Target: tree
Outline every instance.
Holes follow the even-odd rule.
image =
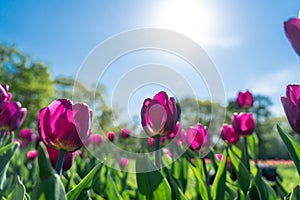
[[[23,127],[36,127],[37,121],[37,117],[40,109],[48,105],[54,96],[55,92],[53,82],[51,78],[48,69],[50,67],[42,63],[33,61],[30,58],[19,51],[14,47],[6,45],[0,45],[0,78],[1,84],[5,84],[9,85],[10,92],[12,93],[12,100],[16,101],[20,101],[23,107],[26,107],[28,111],[27,116],[23,124]]]

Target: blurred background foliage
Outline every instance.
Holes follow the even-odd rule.
[[[0,80],[1,84],[8,84],[13,95],[11,99],[21,102],[23,107],[28,108],[28,114],[22,127],[37,128],[37,117],[40,109],[46,106],[55,99],[60,98],[67,98],[72,99],[76,102],[85,102],[89,105],[94,105],[90,108],[97,111],[93,113],[94,115],[94,123],[93,132],[98,132],[103,135],[108,131],[115,131],[118,135],[120,132],[120,127],[128,126],[128,124],[119,124],[116,128],[113,123],[115,116],[105,100],[106,93],[104,86],[97,86],[97,90],[92,89],[71,77],[64,76],[52,77],[49,71],[50,66],[41,62],[36,62],[29,56],[19,51],[16,47],[8,45],[0,44]],[[285,116],[273,116],[270,110],[272,103],[269,97],[262,95],[255,95],[255,100],[254,105],[249,111],[254,113],[256,121],[256,132],[259,142],[259,159],[289,159],[288,153],[275,128],[276,123],[279,123],[282,128],[299,140],[300,136],[294,133],[291,129],[287,121]],[[181,121],[185,129],[190,126],[194,126],[194,122],[197,121],[209,127],[210,119],[218,116],[211,116],[212,107],[217,110],[216,115],[220,112],[224,112],[224,106],[217,103],[206,100],[200,100],[192,98],[187,98],[179,100],[182,108],[183,107]],[[126,148],[130,147],[133,152],[140,152],[141,147],[147,144],[147,140],[132,139],[123,144]],[[225,123],[230,123],[233,112],[242,112],[236,105],[235,99],[231,99],[226,107],[226,116]],[[215,148],[220,150],[223,148],[223,144],[220,139]],[[220,133],[211,133],[217,141]],[[74,87],[76,87],[76,97],[72,96]],[[135,127],[129,127],[135,132]]]

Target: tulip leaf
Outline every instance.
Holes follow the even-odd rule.
[[[300,174],[300,143],[291,136],[290,135],[285,133],[277,123],[277,129],[279,133],[279,134],[286,146],[291,157],[294,162],[297,169],[299,176]]]
[[[18,177],[17,182],[15,185],[14,191],[13,191],[11,199],[14,200],[21,200],[25,199],[25,187],[20,179],[20,177]]]
[[[190,167],[192,170],[195,176],[198,183],[198,187],[200,191],[199,190],[200,196],[203,198],[201,199],[206,199],[208,200],[212,199],[210,195],[210,189],[208,185],[206,184],[204,180],[204,176],[201,176],[200,171],[199,169],[194,167],[194,166],[191,165]]]
[[[88,189],[92,186],[92,182],[93,182],[95,176],[99,173],[101,168],[103,165],[104,161],[102,161],[102,162],[98,164],[82,179],[72,190],[67,193],[67,199],[70,200],[74,199],[78,199],[78,198],[81,193],[82,192]]]
[[[155,167],[152,162],[151,162],[147,156],[141,156],[143,157],[139,157],[136,161],[136,169],[137,171],[136,176],[139,194],[139,199],[161,199],[162,197],[165,199],[170,199],[172,198],[170,185],[169,184],[166,179]]]
[[[300,186],[298,186],[300,185],[296,186],[293,190],[288,196],[283,199],[287,200],[299,200],[300,198]]]
[[[19,145],[15,142],[14,142],[0,148],[0,190],[3,190],[4,186],[4,183],[6,179],[6,174],[9,164],[10,161],[17,149]]]
[[[106,191],[105,189],[108,199],[116,199],[121,200],[123,199],[119,193],[117,189],[116,185],[111,176],[109,172],[107,176]]]
[[[39,171],[40,179],[33,190],[32,195],[32,199],[58,199],[62,200],[66,199],[65,190],[60,178],[56,173],[52,167],[48,158],[45,148],[43,144],[39,145],[38,158]]]
[[[248,171],[244,164],[242,163],[240,159],[236,157],[236,155],[229,150],[228,153],[230,158],[231,164],[234,170],[237,175],[238,181],[241,188],[244,193],[245,194],[246,194],[249,188],[251,179]]]
[[[247,137],[248,143],[248,150],[250,151],[248,151],[251,158],[254,158],[252,159],[257,160],[258,148],[258,138],[256,134],[253,134]]]
[[[225,194],[225,190],[226,186],[225,187],[226,178],[226,174],[227,156],[227,151],[225,150],[223,154],[223,157],[221,162],[218,168],[218,170],[215,177],[212,187],[212,195],[213,199],[223,199]]]

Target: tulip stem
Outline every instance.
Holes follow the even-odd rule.
[[[207,185],[209,183],[208,176],[207,168],[206,165],[205,158],[203,157],[201,158],[202,162],[204,171],[206,183]]]
[[[155,162],[158,169],[160,168],[161,161],[161,157],[160,144],[160,135],[156,135],[155,138]]]
[[[249,173],[250,173],[250,166],[249,161],[248,146],[247,137],[244,137],[244,151],[246,162],[246,166]]]
[[[60,176],[62,173],[62,169],[64,161],[65,153],[66,155],[66,150],[62,149],[60,149],[59,152],[59,156],[56,167],[56,171]]]

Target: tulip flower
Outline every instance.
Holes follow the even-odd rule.
[[[173,132],[172,132],[168,135],[167,136],[168,139],[172,139],[175,138],[177,134],[181,131],[181,125],[179,121],[178,123],[177,121],[176,126]]]
[[[113,142],[115,137],[115,133],[111,131],[110,130],[107,134],[107,137],[109,141]]]
[[[0,114],[1,112],[3,107],[8,101],[8,94],[6,89],[1,85],[0,86]]]
[[[120,158],[120,166],[122,170],[129,164],[129,160],[126,158]]]
[[[194,150],[200,150],[202,146],[206,144],[208,141],[208,128],[199,123],[197,123],[195,127],[190,127],[187,132],[187,139],[191,149]]]
[[[36,158],[38,155],[38,151],[36,150],[30,150],[32,151],[28,151],[27,154],[27,159],[31,161],[36,159]]]
[[[300,19],[298,18],[292,18],[285,22],[284,23],[284,29],[285,33],[289,40],[292,46],[297,53],[299,57],[300,55]]]
[[[221,162],[223,158],[223,154],[217,154],[215,155],[217,159],[217,160]],[[227,161],[226,168],[229,169],[230,169],[231,163],[230,159],[231,158],[227,157]]]
[[[21,126],[25,118],[27,113],[27,109],[26,108],[22,108],[21,104],[18,102],[7,102],[2,109],[2,111],[0,114],[0,130],[5,131],[13,131]]]
[[[20,134],[19,135],[22,140],[22,142],[26,143],[25,144],[25,145],[29,145],[30,143],[36,139],[36,137],[34,129],[24,128],[20,131]]]
[[[89,137],[92,118],[92,112],[86,104],[81,103],[77,104],[73,104],[70,100],[66,99],[59,99],[53,101],[49,106],[42,109],[39,114],[38,119],[38,130],[41,138],[46,145],[47,146],[59,150],[64,150],[70,152],[76,151],[82,147],[83,142]]]
[[[155,139],[156,138],[148,138],[148,143],[151,148],[153,148],[154,147]]]
[[[300,85],[288,85],[286,88],[286,96],[281,97],[281,101],[286,115],[289,123],[293,130],[298,133],[300,134],[300,114],[299,116],[300,108]]]
[[[252,107],[253,105],[254,100],[253,97],[252,93],[251,93],[248,91],[244,92],[239,92],[238,94],[238,98],[237,96],[236,102],[239,108],[247,109],[248,108]]]
[[[72,151],[74,152],[66,152],[65,157],[64,155],[64,160],[62,168],[62,171],[66,171],[71,168],[71,167],[74,162],[75,157],[76,153],[76,151]],[[60,151],[49,147],[46,147],[49,157],[49,159],[53,168],[56,168],[59,157]]]
[[[170,134],[175,129],[178,118],[177,110],[175,101],[173,97],[169,98],[167,94],[165,94],[167,93],[162,91],[155,95],[153,99],[148,98],[144,100],[143,106],[141,112],[141,121],[143,128],[147,135],[151,137],[153,137],[157,135],[164,136]]]
[[[92,140],[93,145],[98,146],[102,143],[103,139],[103,137],[99,134],[93,134],[91,138]]]
[[[255,128],[255,122],[254,117],[252,113],[243,113],[243,112],[239,114],[235,113],[232,118],[232,125],[236,133],[240,135],[241,136],[246,136],[250,135],[254,132]]]
[[[128,138],[130,135],[130,130],[126,128],[122,128],[121,131],[121,137],[124,138]]]
[[[221,138],[226,142],[230,144],[234,144],[238,142],[239,140],[239,135],[237,134],[232,126],[233,125],[224,124],[221,131]]]

